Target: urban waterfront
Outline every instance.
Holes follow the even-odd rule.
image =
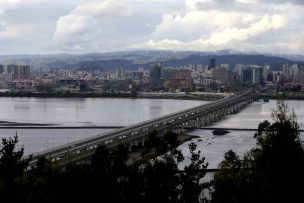
[[[150,119],[202,104],[207,103],[206,101],[178,100],[144,99],[114,99],[110,98],[106,99],[98,98],[74,99],[48,99],[26,98],[0,98],[0,104],[8,108],[1,108],[0,121],[24,123],[38,123],[53,126],[82,126],[82,129],[0,129],[0,137],[13,137],[17,132],[20,141],[18,146],[24,145],[26,154],[52,148],[59,145],[64,144],[105,132],[114,129],[105,129],[91,128],[95,126],[124,126]],[[232,148],[239,156],[255,146],[254,131],[232,130],[228,134],[221,136],[214,136],[211,130],[204,130],[198,129],[188,134],[201,137],[194,139],[206,160],[209,164],[209,168],[216,168],[218,163],[223,159],[223,154]],[[236,114],[226,116],[226,118],[209,126],[219,128],[233,128],[240,129],[249,128],[253,129],[257,128],[259,122],[266,120],[271,120],[271,109],[275,108],[276,101],[272,100],[265,102],[260,100],[251,104],[240,112]],[[290,109],[294,108],[301,128],[304,129],[304,101],[288,100],[287,102]],[[187,149],[189,142],[186,142],[179,147],[183,152],[186,158],[181,167],[189,163]]]

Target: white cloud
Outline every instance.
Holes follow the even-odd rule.
[[[284,21],[282,17],[277,15],[275,15],[271,17],[265,16],[259,21],[246,28],[229,28],[217,33],[212,33],[209,39],[205,40],[204,43],[217,46],[220,45],[224,45],[234,40],[240,41],[244,41],[253,36],[266,32],[270,30],[277,29],[283,26],[284,25]]]
[[[102,32],[102,29],[99,23],[99,19],[103,17],[128,16],[132,15],[133,11],[131,7],[120,1],[116,0],[107,0],[105,1],[100,1],[92,2],[80,5],[75,8],[67,15],[60,17],[56,24],[56,29],[53,38],[56,43],[66,43],[67,47],[73,47],[81,41],[94,40],[98,40],[98,34]],[[68,45],[72,43],[72,46]]]
[[[166,50],[170,49],[179,50],[195,50],[212,51],[224,49],[231,49],[239,51],[255,51],[264,52],[279,53],[283,53],[287,51],[291,53],[297,53],[296,49],[297,50],[303,49],[303,43],[298,42],[303,40],[299,38],[293,43],[287,42],[281,42],[273,43],[272,41],[257,43],[252,43],[248,42],[249,39],[263,36],[263,34],[277,30],[282,28],[285,24],[284,18],[278,15],[268,16],[267,15],[252,23],[248,27],[240,28],[234,27],[225,29],[220,32],[216,32],[210,33],[210,38],[200,38],[187,42],[179,40],[171,39],[166,38],[162,40],[150,40],[146,42],[140,43],[130,46],[131,49],[159,49]]]
[[[181,40],[192,40],[198,37],[208,34],[210,30],[224,29],[232,27],[234,24],[238,23],[240,18],[242,18],[242,15],[238,13],[233,13],[229,12],[225,13],[214,11],[206,12],[194,10],[190,11],[183,15],[174,15],[170,14],[164,15],[161,24],[157,25],[155,31],[150,35],[156,39],[159,39],[163,37],[176,39]]]
[[[94,2],[79,6],[75,8],[72,12],[73,13],[81,15],[87,15],[100,17],[98,16],[128,16],[132,15],[133,11],[131,7],[124,3],[116,0],[106,0],[108,1],[100,2]]]
[[[189,49],[188,44],[177,40],[168,39],[164,39],[159,41],[151,40],[150,40],[147,42],[132,45],[128,48],[133,49],[143,49],[141,48],[147,49],[166,50],[185,50]]]
[[[303,7],[299,6],[299,1],[279,0],[278,6],[274,0],[267,0],[268,4],[260,0],[184,0],[188,8],[184,13],[177,14],[169,13],[163,15],[162,22],[159,24],[146,42],[137,43],[131,46],[131,48],[150,49],[165,49],[188,50],[202,50],[235,49],[243,51],[269,51],[273,53],[285,51],[292,53],[301,53],[303,45],[304,39],[299,38],[295,39],[291,36],[299,35],[304,32],[299,28],[304,26]]]
[[[22,32],[20,32],[21,30],[19,28],[15,27],[5,27],[4,29],[0,30],[0,39],[5,40],[17,38],[21,36],[22,36]]]
[[[16,6],[16,4],[20,2],[20,0],[0,0],[0,8],[5,9],[10,8]]]
[[[61,17],[60,18],[56,25],[56,30],[54,36],[54,40],[57,41],[63,41],[69,38],[70,37],[77,36],[82,34],[93,29],[97,26],[97,21],[87,16],[83,16],[73,15],[74,14]]]

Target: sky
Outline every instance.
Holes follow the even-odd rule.
[[[210,52],[227,49],[243,52],[255,52],[275,54],[304,54],[304,0],[0,0],[0,55],[17,54],[45,54],[68,53],[84,53],[118,51],[135,50],[144,50],[203,51]]]

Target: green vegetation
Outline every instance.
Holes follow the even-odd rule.
[[[126,164],[128,157],[128,151],[123,145],[119,145],[115,151],[111,153],[107,150],[105,146],[99,146],[93,156],[90,164],[70,164],[64,168],[60,168],[44,158],[39,159],[37,166],[28,170],[27,167],[29,160],[22,160],[23,148],[15,152],[15,146],[18,141],[17,137],[7,140],[3,138],[2,143],[0,162],[0,189],[1,201],[6,202],[93,202],[97,200],[104,202],[198,202],[198,197],[203,186],[199,181],[205,174],[206,164],[204,164],[204,159],[200,157],[200,151],[196,152],[196,145],[193,143],[189,145],[191,154],[191,164],[182,172],[178,170],[178,165],[184,158],[180,151],[176,150],[177,143],[177,136],[174,132],[169,132],[161,138],[154,131],[147,141],[148,146],[157,153],[165,153],[163,156],[136,163],[130,166]]]
[[[213,202],[298,202],[302,197],[302,186],[304,179],[304,152],[299,137],[299,127],[294,114],[287,116],[287,106],[283,101],[279,101],[277,105],[278,109],[272,112],[273,124],[268,121],[264,121],[259,124],[258,130],[255,135],[257,146],[244,155],[242,160],[232,151],[226,152],[224,161],[219,164],[220,170],[214,175],[214,183]]]

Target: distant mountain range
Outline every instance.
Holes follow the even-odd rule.
[[[71,69],[94,70],[98,69],[106,71],[111,70],[115,70],[121,67],[131,70],[134,70],[142,67],[146,69],[150,67],[153,63],[164,62],[167,67],[176,67],[191,64],[197,65],[198,64],[207,65],[210,57],[215,58],[217,65],[224,64],[229,64],[231,69],[235,67],[235,65],[239,63],[247,65],[255,64],[260,65],[269,64],[273,70],[281,70],[282,64],[287,63],[291,64],[295,63],[299,63],[300,65],[304,65],[304,56],[300,55],[286,55],[276,56],[256,53],[246,54],[229,50],[225,50],[212,53],[193,51],[177,51],[179,52],[169,51],[140,50],[136,51],[131,51],[115,52],[101,53],[75,54],[40,55],[0,55],[0,64],[8,64],[12,63],[17,64],[29,64],[32,68],[33,71],[43,69],[62,68],[67,69]]]

